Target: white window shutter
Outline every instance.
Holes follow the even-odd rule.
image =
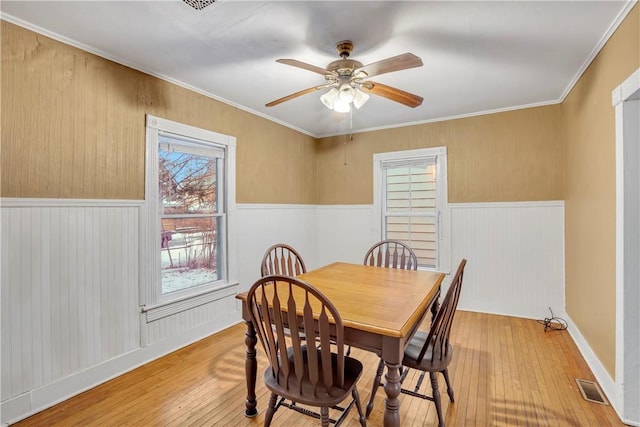
[[[417,255],[419,267],[428,269],[439,270],[448,269],[449,233],[442,230],[448,230],[448,222],[446,170],[446,148],[435,148],[376,154],[374,158],[374,176],[375,182],[374,207],[379,213],[379,221],[381,232],[381,238],[399,240],[409,245]]]

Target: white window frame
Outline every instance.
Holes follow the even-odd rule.
[[[168,316],[203,304],[236,293],[238,288],[237,271],[235,216],[236,209],[235,190],[236,174],[236,141],[234,137],[146,114],[146,123],[145,201],[140,221],[140,304],[149,321]],[[181,136],[212,144],[212,150],[223,149],[225,166],[224,176],[225,196],[224,204],[226,211],[224,222],[226,233],[222,242],[224,271],[222,279],[213,283],[166,294],[162,293],[159,244],[160,228],[158,176],[158,150],[160,143],[160,135],[165,133]]]
[[[434,159],[436,170],[436,191],[438,242],[436,268],[430,268],[420,267],[420,270],[437,271],[449,274],[451,269],[451,232],[450,209],[448,205],[447,172],[447,147],[428,148],[373,154],[373,188],[374,194],[373,217],[373,229],[382,239],[386,238],[383,233],[385,187],[383,181],[384,177],[383,168],[384,163],[404,161],[417,161],[427,159]]]

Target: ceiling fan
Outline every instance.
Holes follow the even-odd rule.
[[[320,74],[325,78],[326,83],[299,91],[265,104],[266,107],[271,107],[303,95],[326,88],[332,88],[320,98],[324,105],[338,112],[350,112],[352,103],[358,109],[369,99],[368,93],[380,96],[413,108],[420,106],[424,98],[402,90],[365,79],[375,76],[395,71],[423,66],[422,59],[410,53],[406,53],[378,61],[364,66],[361,62],[349,58],[354,46],[352,41],[345,40],[338,43],[336,47],[341,59],[331,62],[325,69],[293,59],[278,59],[276,62],[300,68]]]

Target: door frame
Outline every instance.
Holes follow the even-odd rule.
[[[616,312],[615,407],[623,422],[640,427],[640,367],[636,364],[640,357],[640,314],[637,308],[640,303],[640,67],[612,92],[612,102],[615,109],[616,144]]]

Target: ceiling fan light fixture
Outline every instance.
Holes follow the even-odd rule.
[[[358,61],[349,58],[354,45],[351,41],[345,40],[338,43],[336,47],[341,59],[331,62],[327,67],[323,68],[293,59],[278,59],[276,62],[307,70],[322,75],[326,83],[305,89],[267,103],[265,107],[271,107],[298,97],[321,89],[330,88],[327,92],[320,96],[321,102],[328,108],[336,112],[345,113],[351,112],[351,106],[357,109],[361,108],[369,99],[369,94],[377,95],[413,108],[417,107],[422,104],[423,98],[408,92],[392,87],[370,81],[362,81],[369,77],[422,66],[422,59],[410,53],[403,54],[365,65]]]
[[[334,87],[320,97],[321,102],[328,108],[334,111],[341,113],[346,113],[350,111],[351,107],[351,101],[346,97],[340,96],[342,95],[341,90]]]
[[[346,113],[350,112],[351,108],[350,103],[344,101],[339,98],[337,99],[336,99],[333,105],[333,109],[335,112],[342,113]]]
[[[328,108],[339,113],[346,113],[351,111],[351,103],[357,110],[369,99],[369,95],[352,86],[348,83],[344,83],[338,88],[334,87],[320,97],[321,102]]]
[[[307,70],[322,75],[327,83],[305,89],[267,103],[265,107],[271,107],[317,90],[327,88],[331,89],[320,97],[322,103],[328,108],[337,112],[350,112],[352,103],[354,108],[359,109],[369,100],[369,94],[380,96],[412,108],[416,108],[422,104],[423,98],[408,92],[392,87],[370,81],[362,81],[366,78],[397,71],[423,66],[422,59],[410,53],[403,54],[365,65],[358,61],[349,58],[353,47],[353,42],[345,40],[338,43],[336,47],[341,59],[332,62],[324,68],[309,64],[293,59],[278,59],[276,62]],[[363,87],[368,93],[362,92]]]
[[[351,103],[354,100],[355,96],[355,90],[349,83],[345,83],[340,86],[339,90],[338,99],[343,102],[347,103]]]
[[[334,103],[338,96],[338,90],[334,87],[320,97],[321,102],[329,109],[333,109]]]
[[[366,103],[370,96],[360,90],[356,89],[354,89],[354,93],[355,93],[353,101],[353,104],[356,109],[358,109],[363,105]]]

